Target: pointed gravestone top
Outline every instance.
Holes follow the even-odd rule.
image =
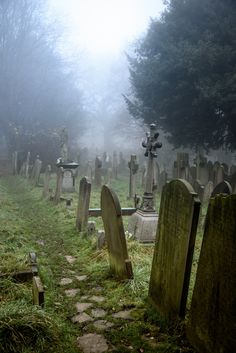
[[[122,279],[125,278],[132,278],[132,266],[128,256],[126,241],[123,224],[121,213],[121,209],[119,201],[117,196],[113,190],[108,187],[104,185],[102,188],[101,197],[101,204],[102,216],[105,232],[106,239],[108,247],[110,267],[113,273],[118,277]]]

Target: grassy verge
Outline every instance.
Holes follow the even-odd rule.
[[[96,294],[96,288],[100,288],[106,299],[100,306],[106,311],[105,320],[112,320],[113,313],[121,310],[133,308],[135,320],[127,322],[117,320],[115,326],[104,334],[108,341],[112,352],[191,352],[183,337],[181,326],[169,328],[154,312],[147,303],[147,295],[153,251],[153,246],[145,247],[131,240],[128,241],[128,251],[133,264],[134,272],[134,279],[126,282],[118,282],[110,276],[107,254],[106,250],[96,250],[96,240],[92,237],[88,239],[81,237],[75,229],[75,214],[77,202],[77,195],[72,195],[73,199],[72,206],[68,207],[63,203],[55,207],[52,203],[41,200],[42,188],[32,188],[28,182],[20,178],[12,177],[7,179],[0,179],[0,197],[1,201],[0,224],[0,247],[2,258],[0,269],[2,273],[25,269],[28,252],[32,251],[36,253],[39,267],[39,273],[45,288],[45,296],[46,300],[44,310],[32,306],[31,283],[18,284],[14,282],[9,278],[0,280],[1,297],[0,316],[0,352],[34,353],[49,352],[58,353],[63,352],[72,353],[79,352],[76,342],[76,338],[84,333],[94,330],[91,324],[86,326],[72,323],[71,318],[75,313],[74,306],[76,302],[81,301],[81,297]],[[114,182],[113,186],[119,197],[122,207],[133,207],[132,201],[127,200],[128,189],[126,178]],[[100,201],[100,190],[94,189],[92,193],[91,207],[99,207]],[[65,296],[65,289],[79,288],[78,295],[72,298]],[[61,278],[71,278],[73,282],[65,286],[60,286]],[[76,276],[87,275],[88,280],[78,283]],[[73,264],[68,263],[65,256],[72,256],[76,259]],[[101,219],[96,219],[97,227],[103,228]]]

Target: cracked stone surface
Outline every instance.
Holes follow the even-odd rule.
[[[106,330],[114,326],[114,323],[110,322],[106,320],[98,320],[93,323],[93,324],[96,329],[101,330]]]
[[[134,320],[134,319],[131,314],[132,312],[132,310],[123,310],[125,311],[121,311],[113,314],[112,317],[117,318],[129,320]]]
[[[69,289],[65,290],[65,293],[67,297],[72,297],[76,296],[77,292],[78,294],[80,290],[78,289]]]
[[[83,313],[81,312],[83,312],[92,306],[94,305],[91,303],[83,303],[79,302],[75,304],[75,305],[77,312]]]
[[[95,309],[94,308],[91,312],[91,315],[96,318],[103,317],[106,315],[106,311],[102,309],[98,308]]]
[[[83,352],[84,353],[102,353],[108,351],[108,346],[106,340],[103,335],[91,333],[89,333],[77,338],[77,342],[80,348]]]
[[[73,264],[76,260],[76,258],[72,256],[68,255],[64,257],[66,258],[66,259],[69,264]]]
[[[85,323],[91,321],[93,321],[93,319],[87,314],[83,312],[84,313],[80,313],[72,317],[71,320],[74,323]]]
[[[60,285],[65,285],[70,284],[74,281],[70,278],[62,278],[60,282]]]
[[[92,296],[89,298],[91,301],[96,301],[94,302],[100,303],[104,301],[105,299],[105,297],[101,296],[94,296],[96,295]]]
[[[86,275],[81,275],[79,276],[75,276],[78,281],[82,281],[86,280],[88,276]]]

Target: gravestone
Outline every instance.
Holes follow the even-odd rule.
[[[117,152],[115,151],[113,152],[112,167],[112,175],[114,179],[117,179],[118,177],[118,163]]]
[[[133,277],[132,266],[131,261],[129,260],[124,229],[121,212],[120,204],[117,196],[114,191],[105,185],[102,187],[101,198],[101,204],[102,216],[104,227],[106,240],[108,248],[110,268],[113,273],[120,279],[131,278]]]
[[[219,181],[218,180],[219,176],[220,178],[219,174],[221,173],[218,173],[218,169],[220,168],[220,163],[216,161],[213,166],[213,183],[215,187],[220,181],[221,182],[223,180],[222,178],[224,177],[222,175],[221,177],[222,180],[221,180]]]
[[[199,180],[195,180],[193,183],[193,188],[194,190],[198,195],[201,202],[203,201],[204,187]]]
[[[166,171],[164,169],[160,174],[160,184],[159,188],[160,190],[159,189],[160,193],[161,193],[164,186],[167,182],[168,175]]]
[[[235,239],[236,229],[236,195],[225,196],[223,195],[218,195],[210,200],[206,218],[206,223],[198,266],[195,284],[187,327],[187,333],[188,339],[197,352],[206,353],[231,353],[236,352],[236,307],[235,303],[236,293],[236,243]]]
[[[39,158],[39,155],[37,155],[33,168],[32,172],[32,176],[31,176],[33,184],[35,185],[33,186],[37,186],[39,184],[39,180],[42,166],[42,162]]]
[[[46,168],[44,178],[44,184],[43,188],[42,197],[45,198],[49,197],[49,184],[51,176],[51,167],[49,164]]]
[[[88,179],[91,183],[92,181],[93,175],[92,164],[91,166],[91,161],[87,161],[86,165],[85,166],[85,175]]]
[[[177,155],[177,178],[188,180],[189,176],[189,157],[188,153],[184,153],[178,152]]]
[[[42,307],[44,306],[44,291],[43,286],[41,282],[40,277],[36,276],[33,276],[33,286],[32,290],[33,294],[33,303],[34,305],[38,305]]]
[[[25,166],[25,176],[28,180],[29,176],[29,172],[30,160],[30,152],[27,153],[27,154]]]
[[[134,198],[136,191],[136,175],[138,171],[139,166],[136,159],[136,155],[131,155],[130,161],[128,163],[128,167],[130,171],[129,184],[129,194],[128,198],[130,199]]]
[[[230,184],[226,181],[225,180],[216,185],[212,192],[211,197],[212,197],[218,194],[228,194],[228,195],[232,194],[232,188]]]
[[[212,194],[214,188],[213,186],[213,182],[211,181],[209,181],[204,188],[203,197],[203,201],[204,203],[209,201],[210,198]]]
[[[192,165],[189,169],[189,181],[192,186],[195,180],[196,180],[197,174],[197,169],[195,165],[193,167]]]
[[[59,167],[57,173],[56,188],[54,198],[54,204],[58,204],[60,201],[61,193],[62,189],[62,185],[63,175],[64,171],[62,167]]]
[[[83,232],[87,232],[87,228],[89,213],[89,207],[91,191],[91,184],[88,179],[87,177],[83,177],[80,182],[79,193],[79,197],[77,210],[76,227],[78,231]]]
[[[95,173],[94,178],[95,186],[97,187],[101,187],[102,182],[101,179],[101,174],[102,162],[100,158],[98,157],[96,157],[95,162]]]
[[[64,171],[62,183],[62,192],[66,192],[71,193],[75,191],[75,177],[72,170],[70,169],[64,169]]]
[[[154,252],[149,289],[149,296],[153,304],[166,319],[184,317],[185,313],[189,282],[195,241],[200,207],[200,202],[192,187],[187,181],[178,179],[171,181],[165,185],[162,192],[159,219]]]
[[[204,157],[204,152],[202,148],[198,148],[198,150],[196,158],[195,157],[194,162],[196,166],[196,179],[199,180],[201,185],[206,185],[209,179],[207,164],[207,159],[208,158]]]

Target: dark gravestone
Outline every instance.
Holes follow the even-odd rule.
[[[221,182],[215,186],[215,187],[212,192],[211,197],[213,197],[218,194],[225,194],[229,195],[232,194],[232,188],[230,184],[226,181],[223,181]]]
[[[235,301],[236,295],[236,201],[236,195],[225,196],[218,194],[215,198],[211,198],[207,212],[205,229],[198,267],[195,286],[193,294],[187,330],[188,339],[198,352],[205,353],[231,353],[236,352],[236,305]]]
[[[61,194],[62,188],[63,174],[64,172],[62,167],[59,167],[57,171],[56,189],[55,191],[54,200],[54,204],[56,204],[57,205],[60,201]]]
[[[79,192],[79,196],[77,212],[76,227],[78,231],[87,232],[87,228],[89,213],[89,207],[91,191],[91,184],[88,179],[87,177],[83,177],[80,182]]]
[[[185,313],[191,267],[200,206],[200,202],[196,194],[190,184],[186,181],[178,179],[179,180],[173,180],[165,185],[162,192],[160,211],[152,268],[149,290],[149,296],[153,304],[164,317],[168,319],[179,317],[184,317]]]
[[[128,255],[126,241],[123,224],[120,204],[117,196],[113,190],[108,187],[104,185],[102,188],[101,197],[101,201],[102,217],[105,231],[105,235],[108,248],[110,266],[111,270],[115,275],[121,279],[129,278],[133,277],[131,260],[129,260]]]

